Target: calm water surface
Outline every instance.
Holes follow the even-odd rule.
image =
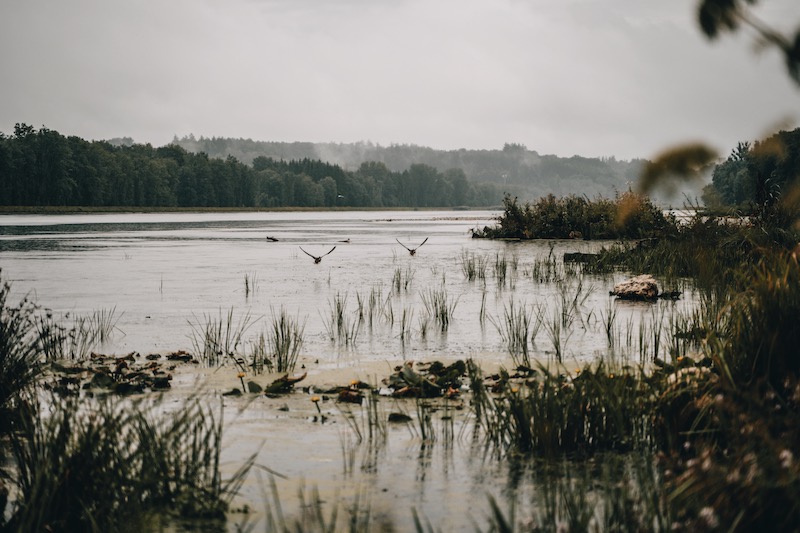
[[[86,315],[98,310],[115,310],[118,329],[110,343],[97,350],[107,353],[191,351],[194,327],[233,312],[236,321],[250,316],[247,343],[270,327],[272,315],[283,308],[306,325],[301,361],[316,369],[353,369],[383,361],[389,366],[406,359],[420,360],[474,358],[480,363],[512,365],[500,331],[509,305],[541,308],[543,323],[530,349],[534,358],[552,358],[558,341],[568,365],[592,361],[608,353],[607,319],[614,315],[616,336],[618,350],[636,359],[634,346],[646,325],[668,322],[672,313],[689,312],[692,299],[652,304],[613,302],[607,293],[625,274],[544,284],[534,280],[535,265],[551,256],[560,259],[564,252],[590,252],[607,243],[577,241],[509,242],[472,239],[469,230],[493,223],[496,212],[460,211],[343,212],[317,212],[41,215],[0,215],[0,265],[4,281],[11,281],[16,298],[29,294],[56,316]],[[293,496],[300,483],[318,487],[330,500],[367,491],[376,510],[387,513],[397,524],[410,526],[410,507],[415,507],[445,532],[473,527],[470,520],[488,516],[486,494],[505,497],[519,483],[506,465],[484,461],[467,442],[452,446],[422,446],[406,428],[392,429],[389,442],[378,450],[358,449],[349,475],[343,453],[353,442],[335,408],[327,405],[332,423],[319,424],[311,405],[287,415],[274,400],[260,397],[243,409],[231,398],[225,406],[235,410],[225,434],[234,436],[226,453],[233,464],[264,444],[258,460],[288,476],[281,488]],[[372,326],[362,323],[354,344],[332,341],[328,331],[334,300],[346,301],[346,316],[353,324],[358,322],[358,300],[367,301],[372,293],[381,296]],[[451,326],[444,333],[428,322],[425,302],[433,291],[443,291],[454,308]],[[468,280],[464,271],[465,257],[483,258],[487,264],[485,280]],[[573,301],[568,326],[556,342],[547,327]],[[259,507],[263,499],[258,483],[251,479],[242,490],[251,507]],[[499,282],[493,265],[504,258],[509,264],[505,282]],[[317,265],[299,247],[317,256],[337,247]],[[393,283],[396,275],[411,282],[398,292]],[[412,257],[396,240],[412,248],[429,239]],[[662,338],[662,354],[670,340]]]

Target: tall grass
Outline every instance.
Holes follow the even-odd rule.
[[[347,305],[348,295],[337,292],[333,300],[329,300],[329,318],[323,317],[325,328],[331,341],[338,342],[343,345],[348,346],[355,344],[359,335],[362,322],[357,316],[351,317],[348,313]]]
[[[76,360],[85,360],[95,348],[110,340],[117,329],[117,324],[122,315],[116,315],[116,308],[97,310],[88,315],[75,315],[70,319],[69,312],[60,320],[56,320],[51,311],[37,315],[35,322],[42,352],[47,360],[71,359]],[[62,320],[72,320],[71,326],[64,325]]]
[[[461,265],[462,271],[468,281],[473,281],[478,280],[485,281],[488,264],[487,258],[483,255],[477,255],[473,252],[463,250],[461,256]]]
[[[529,345],[533,343],[544,319],[545,308],[540,305],[528,306],[524,303],[518,305],[512,300],[504,309],[504,313],[502,319],[490,319],[500,335],[514,361],[515,365],[524,365],[529,367],[531,363]]]
[[[394,270],[392,281],[392,286],[396,293],[407,292],[414,279],[415,271],[408,265],[405,270],[399,267]]]
[[[611,373],[602,362],[594,368],[588,365],[571,373],[556,373],[540,365],[537,373],[521,384],[505,383],[498,398],[486,392],[480,370],[470,369],[477,424],[491,448],[500,455],[516,452],[548,457],[571,456],[590,456],[600,452],[615,451],[619,452],[648,448],[655,442],[651,415],[658,389],[640,374],[620,369]]]
[[[18,403],[22,394],[31,389],[41,370],[40,343],[40,336],[36,326],[35,318],[37,310],[36,305],[26,297],[15,306],[9,302],[11,283],[3,281],[0,285],[0,430],[5,434],[7,411]]]
[[[440,289],[430,289],[426,292],[421,293],[421,298],[427,313],[442,332],[446,332],[449,328],[456,306],[459,298],[451,299],[444,287]]]
[[[249,298],[250,294],[257,292],[259,283],[258,282],[258,276],[256,272],[251,273],[244,273],[244,284],[245,298]]]
[[[194,352],[201,362],[208,366],[219,366],[229,359],[237,362],[244,343],[244,336],[248,330],[255,322],[249,311],[240,317],[238,321],[234,320],[234,312],[232,307],[224,317],[220,309],[218,319],[208,314],[203,315],[202,320],[195,315],[194,322],[189,321],[192,333],[190,338]]]
[[[281,308],[277,316],[273,309],[272,323],[268,339],[269,347],[269,356],[265,362],[270,371],[289,372],[294,370],[299,354],[304,342],[304,336],[305,322],[300,322],[299,318],[292,318],[285,309]]]
[[[222,443],[222,418],[197,400],[191,400],[170,415],[156,404],[100,401],[87,410],[79,408],[78,399],[51,397],[48,416],[34,410],[24,412],[19,429],[11,438],[11,451],[17,469],[12,470],[10,481],[18,494],[11,506],[6,527],[14,531],[122,531],[150,529],[159,517],[188,518],[222,522],[228,505],[240,486],[255,457],[248,458],[230,480],[223,480],[219,468]]]

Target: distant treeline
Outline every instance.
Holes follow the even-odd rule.
[[[105,141],[89,141],[73,136],[66,137],[45,127],[37,130],[27,124],[16,124],[13,135],[0,134],[0,206],[125,206],[148,207],[441,207],[498,205],[505,191],[501,185],[470,182],[461,169],[439,170],[427,164],[413,164],[403,171],[392,171],[381,162],[365,162],[354,171],[347,171],[337,165],[310,158],[285,161],[262,156],[252,158],[252,165],[243,163],[233,156],[217,158],[204,153],[193,153],[175,144],[155,148],[149,144],[117,143]]]
[[[414,145],[397,145],[383,146],[368,142],[348,143],[276,142],[255,141],[248,139],[194,137],[190,135],[181,138],[175,137],[172,142],[194,153],[206,153],[211,157],[225,158],[230,155],[248,164],[259,157],[286,160],[318,159],[352,170],[358,169],[364,162],[382,162],[391,172],[401,172],[415,164],[425,164],[442,172],[454,168],[462,169],[467,179],[474,183],[493,183],[524,198],[533,199],[550,194],[563,196],[579,192],[588,197],[611,197],[626,190],[636,181],[646,160],[636,159],[630,161],[618,160],[612,156],[603,158],[590,158],[578,156],[564,157],[553,155],[541,155],[519,143],[507,143],[499,150],[440,150]],[[502,196],[494,202],[499,203]]]

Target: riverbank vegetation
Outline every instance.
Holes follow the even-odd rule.
[[[545,196],[534,202],[520,205],[517,198],[506,195],[503,201],[503,211],[495,226],[474,230],[473,238],[514,239],[636,239],[663,235],[677,230],[677,222],[674,217],[665,215],[648,197],[627,192],[612,199],[598,198],[594,200],[574,195],[558,198],[552,195]]]

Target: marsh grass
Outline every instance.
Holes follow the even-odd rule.
[[[508,382],[496,397],[485,390],[480,369],[470,369],[477,427],[482,431],[488,445],[499,455],[509,453],[534,454],[541,457],[576,456],[588,457],[600,452],[614,451],[625,452],[635,449],[647,449],[654,441],[651,414],[657,390],[641,373],[622,369],[612,372],[602,363],[593,368],[588,365],[569,373],[561,366],[558,374],[541,365],[534,376],[521,385]]]
[[[277,315],[273,309],[271,327],[268,338],[269,352],[269,357],[263,361],[270,371],[285,372],[290,372],[294,370],[299,354],[304,342],[305,321],[300,321],[299,317],[292,318],[285,309],[281,308]]]
[[[413,309],[403,307],[400,323],[400,331],[398,335],[402,344],[404,344],[411,339],[412,333],[411,324],[412,324],[414,312]],[[427,335],[427,326],[425,329]]]
[[[347,303],[348,295],[337,292],[333,299],[329,301],[329,314],[327,319],[323,316],[324,327],[330,340],[344,346],[351,346],[355,344],[358,338],[363,318],[359,318],[358,311],[354,316],[350,317]]]
[[[73,315],[71,319],[68,312],[61,320],[56,320],[51,311],[37,315],[35,321],[40,347],[45,358],[49,361],[64,359],[81,360],[86,360],[94,349],[111,340],[115,331],[118,331],[117,324],[122,315],[116,315],[116,307],[97,310],[88,315]],[[62,323],[71,320],[71,326],[66,326]]]
[[[244,286],[245,298],[249,298],[251,293],[255,294],[257,292],[259,284],[258,281],[258,276],[256,272],[251,273],[244,273]]]
[[[529,306],[523,303],[518,305],[512,300],[505,306],[503,316],[500,320],[489,317],[490,322],[495,326],[515,364],[529,366],[531,364],[529,344],[533,344],[544,319],[545,308],[540,305]]]
[[[0,433],[5,433],[8,410],[16,406],[27,392],[31,391],[40,372],[41,362],[41,342],[45,341],[37,327],[38,322],[36,320],[37,306],[25,296],[16,306],[9,302],[11,283],[3,281],[0,285]]]
[[[434,443],[437,439],[436,433],[433,420],[435,409],[430,402],[418,396],[415,401],[416,413],[416,417],[414,417],[416,424],[414,427],[423,445]]]
[[[415,275],[415,271],[408,265],[405,270],[399,267],[395,268],[392,280],[392,286],[395,292],[399,294],[403,292],[408,292],[409,289],[413,281]]]
[[[509,261],[504,253],[502,256],[499,252],[495,254],[494,269],[494,274],[496,285],[500,288],[504,287],[510,270]]]
[[[432,288],[420,295],[427,314],[442,332],[446,332],[449,328],[449,326],[459,299],[455,298],[454,300],[450,298],[446,289],[443,287],[439,289]]]
[[[201,362],[207,366],[219,366],[224,364],[226,360],[230,359],[238,364],[240,351],[244,344],[244,336],[248,330],[255,322],[249,311],[244,314],[236,321],[234,317],[234,312],[232,307],[225,316],[220,309],[218,318],[205,313],[201,319],[194,315],[194,322],[188,321],[193,332],[190,338],[194,352]]]
[[[477,255],[473,252],[462,250],[460,262],[462,271],[465,277],[469,281],[474,281],[479,280],[485,282],[488,265],[488,261],[485,255]]]
[[[254,340],[250,341],[249,345],[250,347],[248,360],[250,361],[249,366],[251,367],[254,374],[259,374],[263,372],[265,368],[269,369],[268,362],[270,357],[270,353],[266,333],[262,331],[258,335]]]
[[[563,278],[563,271],[562,267],[563,263],[556,258],[554,252],[554,244],[550,242],[548,255],[544,258],[537,257],[533,261],[527,268],[523,270],[524,275],[530,276],[534,283],[542,284],[549,283],[553,283]]]
[[[237,492],[255,457],[245,459],[240,469],[228,480],[223,480],[219,467],[222,444],[222,419],[213,410],[196,399],[188,401],[182,408],[166,411],[153,403],[101,400],[87,410],[79,407],[77,398],[50,397],[47,416],[32,407],[23,413],[18,432],[12,434],[10,445],[15,464],[10,474],[10,480],[18,495],[11,505],[7,527],[15,531],[131,531],[151,527],[147,520],[167,517],[171,520],[202,518],[207,521],[224,522],[224,514],[232,498]]]
[[[566,344],[572,334],[572,330],[568,327],[572,325],[569,319],[570,312],[565,310],[557,304],[552,308],[552,315],[549,320],[544,323],[545,330],[551,343],[556,361],[562,362],[565,354]]]
[[[614,333],[618,312],[614,300],[608,298],[605,311],[600,312],[604,331],[606,336],[608,348],[613,351],[616,343]]]

